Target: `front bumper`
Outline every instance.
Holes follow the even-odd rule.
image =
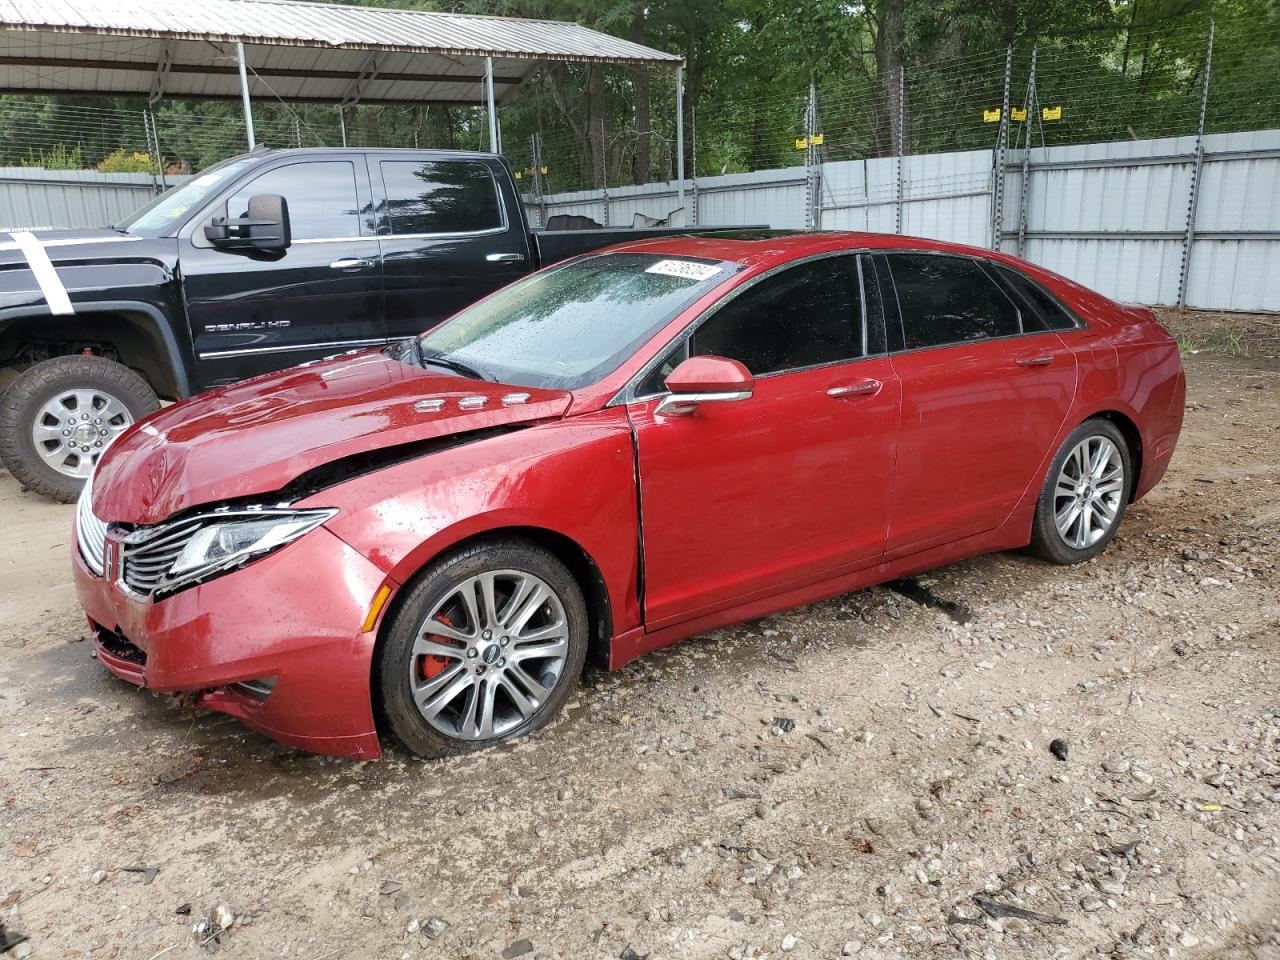
[[[360,631],[372,599],[386,574],[323,527],[248,566],[153,603],[136,597],[89,570],[73,546],[74,577],[79,600],[89,619],[98,660],[114,675],[158,693],[195,693],[197,705],[236,716],[248,726],[288,746],[339,756],[369,759],[381,756],[371,702],[371,664],[376,634]],[[263,700],[234,684],[275,677],[275,685]]]

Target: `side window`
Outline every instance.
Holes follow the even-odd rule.
[[[687,356],[687,341],[681,340],[678,344],[671,348],[657,365],[638,383],[634,393],[635,397],[653,396],[666,392],[665,379]]]
[[[927,254],[894,254],[887,257],[899,302],[906,350],[974,341],[1017,334],[1021,331],[1019,311],[1013,302],[983,270],[977,262],[968,258]]]
[[[496,182],[487,166],[481,163],[466,161],[382,161],[380,165],[386,194],[392,235],[472,232],[500,228],[502,219]]]
[[[1074,329],[1078,325],[1072,315],[1055,299],[1037,283],[1020,272],[1001,264],[991,263],[995,273],[1025,302],[1024,325],[1028,331],[1037,329],[1054,331]]]
[[[793,267],[761,281],[724,305],[693,333],[690,355],[718,355],[741,361],[754,376],[858,358],[863,355],[862,323],[856,259],[853,255],[830,257]]]
[[[296,240],[360,237],[359,208],[354,168],[350,161],[321,161],[292,164],[267,171],[240,188],[227,202],[227,216],[233,218],[247,215],[248,199],[253,195],[272,194],[283,196],[287,202],[292,238]]]

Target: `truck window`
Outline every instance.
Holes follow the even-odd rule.
[[[468,233],[503,228],[497,185],[488,167],[482,163],[465,161],[382,161],[380,165],[387,201],[390,231],[393,235],[459,233]]]
[[[360,237],[359,212],[354,167],[350,161],[320,161],[291,164],[267,171],[241,187],[227,202],[227,216],[232,218],[243,217],[247,212],[249,198],[254,195],[273,194],[283,196],[287,202],[291,231],[293,240],[335,239]]]

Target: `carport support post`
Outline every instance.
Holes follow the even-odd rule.
[[[1214,22],[1210,20],[1209,30],[1202,83],[1202,91],[1194,158],[1190,182],[1188,211],[1182,247],[1182,257],[1177,302],[1179,309],[1185,308],[1189,277],[1189,273],[1198,203],[1198,192],[1202,173],[1204,152],[1203,141],[1211,67],[1214,33]]]
[[[249,148],[254,149],[256,143],[249,88],[245,53],[243,43],[237,41],[237,54],[244,115],[246,124],[247,138]]]
[[[676,171],[678,202],[678,207],[682,209],[685,205],[685,173],[684,150],[684,98],[683,65],[676,67],[675,73],[676,103]]]
[[[493,62],[492,57],[485,57],[485,79],[490,149],[490,152],[497,153],[499,149],[497,119],[495,107],[494,90]]]

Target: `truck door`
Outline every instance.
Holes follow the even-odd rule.
[[[197,379],[202,389],[350,349],[385,342],[379,255],[366,162],[361,155],[284,162],[268,168],[237,187],[225,202],[197,223],[191,236],[182,242],[181,270],[197,361]],[[238,217],[246,214],[249,197],[262,194],[279,194],[287,200],[293,244],[281,253],[217,249],[207,242],[202,229],[212,216]]]
[[[527,228],[508,174],[498,162],[484,159],[422,158],[371,154],[369,159],[371,179],[382,192],[378,221],[385,290],[387,334],[393,339],[409,337],[426,331],[454,313],[530,272]]]

